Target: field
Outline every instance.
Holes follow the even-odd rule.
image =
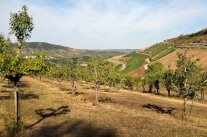
[[[74,97],[68,94],[70,85],[65,81],[60,83],[54,80],[43,79],[40,81],[39,79],[30,77],[23,77],[21,88],[21,109],[22,119],[27,127],[20,135],[26,137],[55,137],[59,136],[70,137],[140,137],[144,136],[149,137],[157,136],[164,137],[206,137],[207,133],[207,102],[196,101],[191,116],[188,115],[184,120],[182,117],[182,106],[183,100],[171,97],[171,98],[133,91],[124,90],[122,89],[118,91],[108,91],[106,87],[102,87],[101,93],[100,104],[96,105],[94,104],[95,96],[94,90],[90,88],[86,83],[78,83],[78,95]],[[10,96],[14,88],[9,87],[5,81],[1,81],[0,100],[0,136],[5,136],[5,130],[3,124],[3,117],[5,114],[13,112],[13,100]]]

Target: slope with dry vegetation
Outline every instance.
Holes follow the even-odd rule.
[[[101,104],[97,105],[94,105],[95,96],[93,89],[88,88],[87,84],[81,83],[78,84],[78,96],[74,97],[70,94],[68,94],[68,82],[66,81],[60,83],[53,80],[44,79],[41,81],[35,78],[28,77],[24,77],[21,88],[22,93],[21,100],[22,108],[21,106],[22,117],[26,127],[29,127],[19,135],[32,137],[41,136],[50,137],[54,136],[77,137],[118,137],[153,136],[180,136],[184,137],[195,136],[205,136],[207,133],[207,104],[197,102],[196,101],[192,116],[186,119],[182,119],[181,108],[182,104],[182,100],[152,95],[139,92],[129,92],[123,89],[115,92],[105,92],[105,87],[101,87]],[[0,100],[1,100],[0,108],[1,115],[5,116],[8,112],[12,112],[13,108],[13,100],[10,96],[12,90],[5,82],[1,82]],[[3,127],[3,117],[0,118],[0,136],[5,136],[5,131]]]

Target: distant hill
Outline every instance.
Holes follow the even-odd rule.
[[[52,44],[44,42],[29,42],[27,43],[26,43],[23,49],[23,55],[27,55],[32,53],[34,51],[39,51],[44,52],[48,54],[48,56],[50,56],[57,60],[65,59],[70,58],[78,57],[79,58],[92,58],[96,57],[105,58],[111,58],[109,57],[120,55],[125,53],[121,51],[107,50],[94,50],[80,49],[76,49],[63,46],[59,45]]]
[[[107,49],[103,51],[116,51],[121,52],[128,53],[136,51],[139,51],[139,49]]]

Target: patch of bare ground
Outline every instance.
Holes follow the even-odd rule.
[[[182,49],[177,49],[177,50],[159,59],[158,61],[162,63],[166,69],[167,67],[168,69],[169,64],[173,70],[174,69],[176,68],[177,55],[177,52],[183,52],[186,50]],[[203,67],[207,68],[207,55],[206,57],[207,53],[207,49],[188,49],[187,51],[187,55],[190,56],[195,56],[193,57],[198,58],[200,59],[200,63]]]
[[[182,107],[182,100],[178,99],[159,96],[143,93],[123,90],[112,92],[105,92],[102,87],[100,94],[100,105],[94,105],[95,93],[91,84],[79,82],[77,85],[78,95],[74,97],[70,94],[70,85],[68,81],[58,82],[54,80],[43,79],[41,82],[39,79],[30,77],[24,77],[22,81],[25,85],[21,89],[24,94],[31,94],[38,95],[38,98],[21,99],[21,110],[22,118],[28,128],[23,131],[19,136],[34,137],[80,137],[149,137],[167,137],[165,136],[173,137],[206,136],[207,134],[207,105],[196,101],[192,115],[183,121],[181,117]],[[0,110],[1,116],[5,114],[13,111],[13,98],[1,100]],[[1,85],[1,91],[10,90],[8,92],[0,92],[0,96],[6,96],[12,92],[12,87],[11,89],[3,87],[8,84],[3,82]],[[0,136],[6,135],[3,126],[3,120],[0,116]]]

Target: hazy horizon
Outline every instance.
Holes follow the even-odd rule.
[[[15,42],[15,37],[8,35],[9,29],[9,16],[10,12],[15,12],[21,9],[22,5],[26,4],[29,9],[29,14],[33,16],[35,27],[31,39],[27,42],[39,42],[43,41],[48,43],[66,46],[73,48],[84,49],[141,49],[162,41],[166,39],[175,37],[179,35],[192,33],[198,31],[207,27],[207,1],[201,0],[194,1],[192,0],[185,0],[181,1],[177,0],[168,1],[158,0],[151,0],[147,1],[141,0],[130,0],[128,1],[122,0],[66,0],[62,1],[48,0],[43,1],[41,0],[9,0],[5,1],[1,1],[0,10],[0,16],[1,20],[0,33],[11,37],[12,41]]]

